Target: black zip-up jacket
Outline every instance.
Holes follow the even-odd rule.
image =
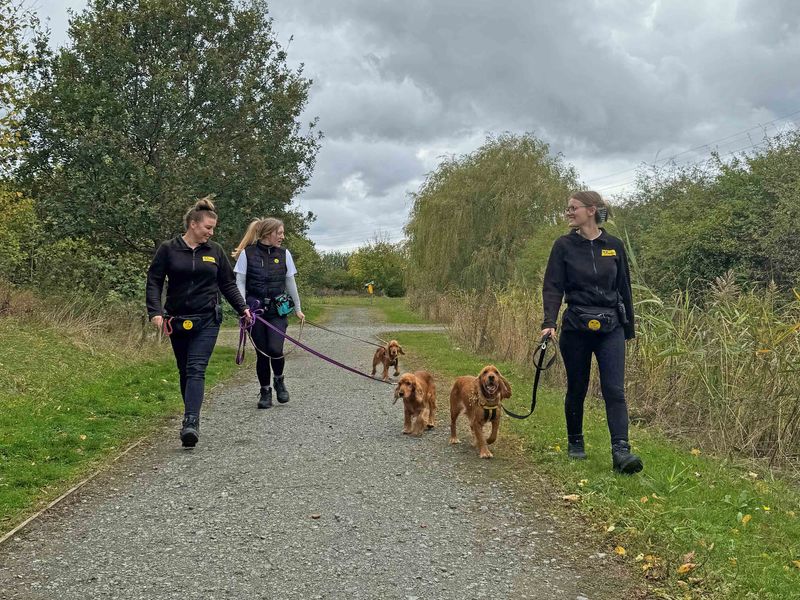
[[[221,246],[215,242],[210,241],[199,245],[192,250],[180,235],[162,243],[159,247],[148,270],[146,292],[146,302],[149,318],[166,313],[173,316],[194,315],[206,314],[215,310],[220,291],[241,316],[247,307],[237,288],[232,268]],[[167,293],[165,305],[162,310],[161,296],[165,278],[167,279]]]
[[[616,308],[620,300],[624,305],[628,323],[623,325],[626,340],[635,338],[633,304],[628,261],[622,241],[601,229],[600,237],[590,241],[574,231],[557,239],[553,245],[546,269],[543,286],[544,328],[555,328],[563,298],[568,305],[610,308]],[[565,322],[565,329],[569,328]]]

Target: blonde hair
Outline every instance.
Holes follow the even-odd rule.
[[[609,205],[606,203],[598,192],[585,190],[583,191],[577,191],[571,194],[569,198],[577,200],[586,206],[592,206],[596,208],[596,211],[594,216],[597,224],[601,224],[607,220],[611,215]]]
[[[218,217],[215,211],[215,207],[212,200],[215,195],[211,194],[200,199],[188,210],[184,216],[184,225],[186,230],[188,230],[191,222],[199,222],[207,215],[217,219]]]
[[[253,220],[249,225],[243,237],[232,254],[233,258],[237,260],[241,253],[247,247],[266,237],[284,225],[280,219],[269,217],[266,218]]]

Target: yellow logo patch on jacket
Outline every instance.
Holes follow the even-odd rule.
[[[216,265],[216,261],[215,257],[211,256],[202,256],[203,262],[208,262],[215,263]]]
[[[603,249],[600,255],[604,257],[609,256],[616,256],[616,250],[614,249]]]

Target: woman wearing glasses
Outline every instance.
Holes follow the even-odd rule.
[[[567,307],[562,317],[559,344],[568,380],[565,404],[569,458],[586,459],[583,432],[583,406],[589,383],[592,353],[596,357],[611,439],[613,469],[619,473],[632,474],[643,470],[642,460],[630,451],[628,436],[628,413],[624,392],[625,341],[634,338],[634,319],[629,267],[623,243],[599,226],[609,215],[608,206],[596,191],[578,191],[569,198],[566,214],[571,232],[556,240],[551,251],[543,283],[544,320],[541,335],[554,335],[562,301],[566,301]]]

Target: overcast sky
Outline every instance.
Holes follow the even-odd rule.
[[[544,1],[522,0],[273,0],[270,4],[278,39],[289,51],[290,65],[305,64],[305,74],[314,80],[306,120],[316,116],[325,135],[313,179],[296,204],[319,215],[310,232],[319,250],[352,248],[380,234],[399,241],[410,206],[409,196],[444,155],[471,152],[492,132],[533,132],[576,167],[583,182],[611,197],[631,184],[637,165],[674,158],[678,163],[702,160],[714,148],[724,155],[757,144],[763,137],[800,125],[800,3],[793,0]],[[82,9],[85,0],[33,0],[42,16],[49,17],[55,45],[66,43],[67,8]]]

